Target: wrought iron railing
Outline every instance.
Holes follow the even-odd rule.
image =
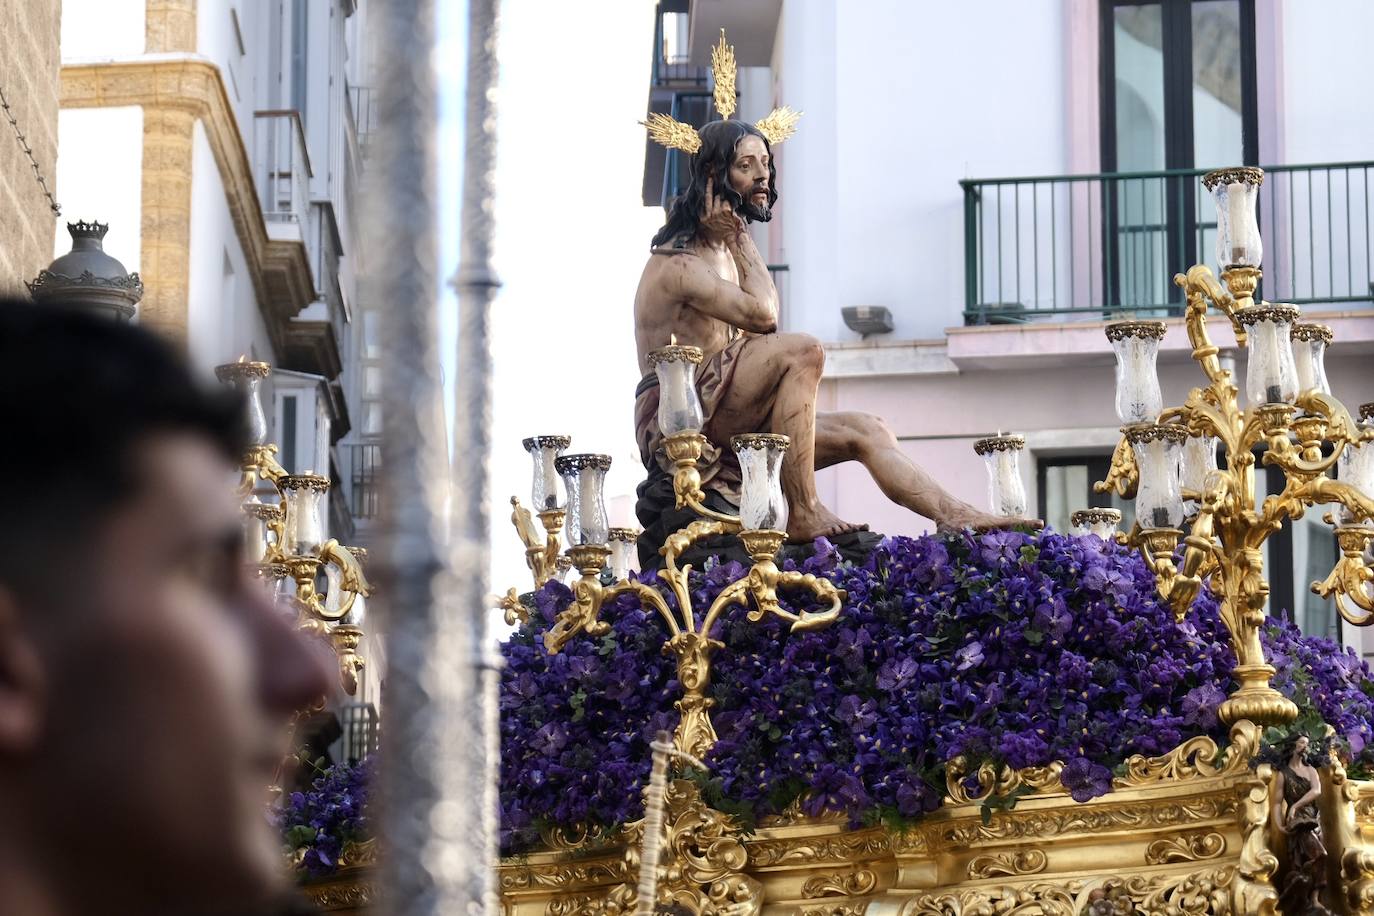
[[[1126,312],[1155,317],[1182,313],[1182,295],[1170,277],[1195,263],[1213,264],[1216,226],[1213,203],[1199,181],[1206,169],[1130,173],[964,180],[965,321],[974,324],[1105,317]],[[1374,197],[1369,184],[1374,161],[1267,167],[1259,202],[1259,219],[1265,250],[1261,295],[1273,301],[1306,305],[1374,302],[1371,220]]]
[[[258,181],[264,219],[270,222],[294,222],[304,227],[309,217],[310,194],[309,185],[312,170],[299,113],[294,110],[266,110],[255,112],[254,149],[255,176]]]

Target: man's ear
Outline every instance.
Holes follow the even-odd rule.
[[[25,752],[35,744],[41,731],[42,712],[45,705],[46,685],[41,658],[31,632],[25,627],[18,600],[12,591],[0,584],[0,757]]]

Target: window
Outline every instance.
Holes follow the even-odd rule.
[[[1181,293],[1168,279],[1212,249],[1215,222],[1194,176],[1151,175],[1165,170],[1206,169],[1235,164],[1257,164],[1258,141],[1253,0],[1101,0],[1101,158],[1103,172],[1134,175],[1104,185],[1106,279],[1110,302],[1162,309],[1181,302]]]
[[[1321,512],[1311,512],[1269,538],[1263,547],[1264,566],[1270,585],[1269,613],[1294,621],[1305,634],[1341,640],[1341,624],[1333,604],[1310,592],[1310,584],[1325,577],[1339,557],[1333,530],[1321,520]],[[1045,457],[1037,459],[1038,516],[1058,532],[1071,531],[1070,518],[1073,511],[1092,506],[1116,508],[1122,512],[1121,531],[1129,531],[1134,521],[1133,502],[1092,491],[1092,483],[1105,479],[1110,465],[1110,455],[1104,454]],[[1281,469],[1256,467],[1256,501],[1258,507],[1267,495],[1281,491],[1285,482]]]
[[[289,473],[296,473],[297,450],[296,446],[297,432],[297,397],[293,395],[284,395],[281,402],[282,427],[281,440],[281,464]]]
[[[1120,499],[1116,494],[1095,494],[1092,489],[1093,483],[1106,478],[1110,465],[1110,454],[1037,458],[1037,470],[1038,516],[1049,526],[1060,532],[1072,531],[1070,520],[1073,511],[1092,507],[1115,508],[1123,513],[1122,530],[1128,530],[1134,519],[1133,502]]]

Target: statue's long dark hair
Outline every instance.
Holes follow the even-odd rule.
[[[1261,763],[1268,763],[1277,768],[1285,766],[1292,757],[1299,739],[1304,737],[1308,738],[1309,743],[1304,755],[1305,761],[1318,769],[1331,765],[1332,739],[1329,735],[1315,736],[1298,730],[1273,743],[1263,743],[1257,754],[1251,761],[1252,768]]]
[[[767,138],[754,125],[741,120],[729,119],[709,122],[698,131],[702,141],[700,149],[690,158],[689,171],[690,180],[686,190],[673,201],[666,223],[653,238],[652,246],[657,247],[671,242],[680,236],[693,237],[697,234],[705,200],[707,179],[714,177],[713,192],[727,200],[735,211],[746,218],[750,215],[742,209],[747,202],[729,183],[729,173],[738,143],[746,136],[752,135],[760,138],[769,154],[768,206],[770,210],[777,199],[776,175]]]

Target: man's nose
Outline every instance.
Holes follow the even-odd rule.
[[[302,633],[286,617],[258,582],[248,587],[251,614],[256,621],[258,667],[260,697],[265,707],[284,716],[308,706],[338,690],[337,662],[333,651],[326,640]]]

